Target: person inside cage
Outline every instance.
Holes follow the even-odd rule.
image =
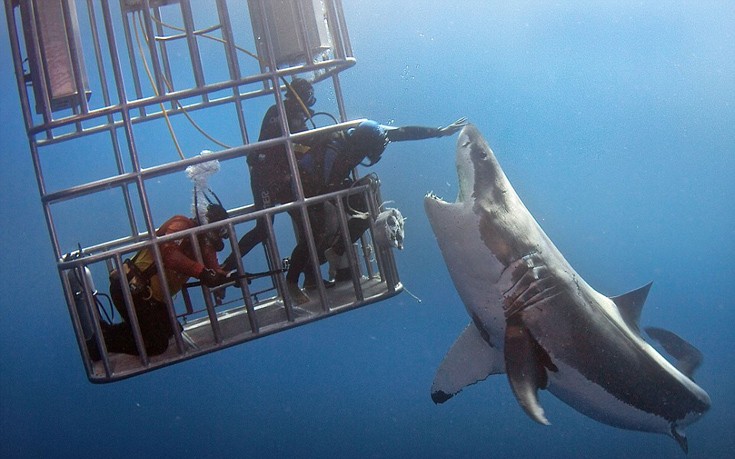
[[[268,148],[256,150],[248,155],[247,160],[254,203],[254,211],[293,201],[292,179],[285,144],[278,144]],[[283,102],[290,132],[296,133],[308,130],[307,122],[314,113],[311,108],[316,102],[313,86],[303,78],[295,77],[287,87],[286,94]],[[264,217],[256,220],[256,226],[241,237],[238,244],[240,255],[243,257],[255,247],[267,239],[267,225]],[[282,136],[281,122],[277,105],[273,104],[267,111],[263,119],[258,141],[264,141]],[[222,266],[225,271],[231,271],[237,268],[235,254],[233,253],[227,257]],[[292,214],[295,222],[299,225],[300,218]]]
[[[139,251],[130,259],[126,259],[122,267],[110,272],[110,295],[115,309],[119,312],[122,322],[113,324],[102,321],[100,325],[106,347],[109,352],[139,355],[139,350],[136,344],[130,316],[125,301],[124,286],[128,288],[132,298],[132,302],[146,354],[152,356],[159,355],[167,351],[170,339],[182,328],[169,313],[163,277],[159,274],[152,246],[147,246]],[[220,268],[217,253],[225,248],[224,240],[229,238],[227,227],[221,226],[215,229],[198,233],[196,238],[186,236],[161,243],[159,248],[162,261],[167,289],[170,296],[176,295],[193,276],[203,285],[211,289],[230,281],[226,272]],[[156,236],[161,237],[229,219],[228,213],[217,196],[207,185],[208,178],[219,170],[219,161],[211,160],[189,166],[185,171],[194,184],[193,217],[174,215],[156,230]],[[86,343],[92,360],[100,360],[100,353],[93,338]],[[202,262],[195,256],[199,251]],[[202,155],[211,153],[203,150]]]
[[[467,122],[466,118],[461,118],[446,126],[437,128],[420,126],[391,127],[382,125],[372,120],[363,121],[355,127],[332,133],[327,142],[311,148],[299,158],[298,164],[304,191],[307,197],[346,189],[366,182],[369,178],[363,178],[357,183],[352,179],[351,171],[359,165],[371,166],[379,162],[386,147],[391,142],[443,137],[452,135],[460,130]],[[337,228],[333,221],[333,212],[323,209],[319,211],[310,211],[325,218],[322,231],[314,230],[318,251],[320,246],[324,246],[324,239],[331,236],[331,242],[323,252],[319,254],[320,263],[327,259],[332,266],[329,271],[335,273],[334,281],[351,280],[351,271],[345,253],[345,245],[339,233],[332,228]],[[308,296],[299,290],[298,281],[301,273],[311,274],[314,270],[310,268],[307,242],[301,240],[294,249],[287,277],[287,286],[292,296],[302,303],[308,301]],[[369,219],[365,218],[368,208],[363,194],[355,194],[345,200],[345,207],[348,211],[348,224],[349,236],[352,243],[356,242],[370,226]],[[312,227],[318,227],[320,222],[312,222]],[[310,285],[307,278],[306,285]]]

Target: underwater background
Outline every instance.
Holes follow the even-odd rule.
[[[357,65],[341,74],[348,115],[396,125],[444,125],[466,115],[484,134],[519,195],[573,267],[599,292],[614,296],[654,280],[640,323],[673,330],[703,351],[705,361],[694,378],[712,397],[712,409],[688,430],[690,458],[735,458],[735,281],[735,3],[728,1],[655,1],[547,2],[342,0]],[[544,391],[539,396],[552,426],[536,425],[519,407],[504,376],[493,376],[437,407],[428,394],[438,364],[469,319],[449,277],[423,211],[423,196],[428,190],[453,201],[458,189],[453,157],[456,137],[391,144],[374,171],[381,175],[382,195],[407,216],[405,250],[396,254],[401,280],[422,302],[404,293],[396,298],[120,382],[94,386],[86,378],[64,300],[43,215],[18,99],[3,11],[0,42],[0,222],[0,457],[196,457],[532,457],[663,458],[684,456],[675,441],[661,435],[620,430],[588,419]],[[188,211],[172,205],[171,214]],[[105,217],[95,219],[103,232]]]

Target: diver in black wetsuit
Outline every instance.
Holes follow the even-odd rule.
[[[291,176],[285,144],[280,144],[265,150],[258,150],[248,155],[247,162],[249,167],[255,212],[277,204],[291,202],[295,198],[291,188]],[[306,122],[314,114],[310,107],[316,102],[313,87],[307,80],[295,77],[288,86],[284,101],[284,105],[291,134],[308,130]],[[257,220],[255,227],[243,236],[239,241],[239,251],[243,257],[257,245],[265,241],[267,237],[266,223],[264,217]],[[273,105],[268,110],[263,119],[259,137],[259,141],[271,139],[282,136],[280,119],[277,106]],[[221,266],[226,272],[236,269],[235,253],[231,253]],[[291,216],[299,227],[301,219],[292,214]]]
[[[466,124],[466,119],[462,118],[447,126],[436,128],[417,126],[410,126],[395,128],[381,125],[371,120],[364,121],[354,128],[333,133],[323,148],[313,148],[299,159],[299,167],[305,195],[310,196],[327,193],[348,188],[354,184],[350,172],[361,163],[370,166],[378,162],[387,145],[391,142],[443,137],[454,134]],[[300,302],[309,300],[298,287],[298,280],[301,273],[311,271],[309,266],[308,248],[305,241],[301,241],[294,249],[287,277],[287,284],[292,296]],[[319,254],[320,259],[325,258],[337,267],[335,281],[349,280],[351,276],[349,266],[346,262],[344,243],[338,233],[331,233],[331,247],[326,250],[324,254]],[[350,218],[348,224],[350,239],[354,244],[369,227],[370,222],[363,218]],[[364,195],[349,196],[346,207],[351,214],[364,213],[368,210]],[[314,231],[318,250],[323,246],[324,234]],[[329,218],[330,210],[322,210],[322,214]],[[316,222],[312,222],[312,226],[318,226]]]

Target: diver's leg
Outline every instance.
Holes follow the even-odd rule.
[[[326,281],[321,278],[320,266],[327,262],[326,255],[326,250],[330,247],[336,233],[338,235],[338,227],[336,207],[329,201],[313,205],[309,207],[309,215],[319,266],[316,267],[312,266],[311,259],[307,254],[307,264],[304,270],[305,277],[304,284],[304,289],[316,289],[319,281],[323,282],[324,286],[328,288],[334,285],[331,281]]]
[[[116,324],[109,324],[100,321],[100,325],[108,352],[138,355],[138,351],[134,340],[133,333],[128,320],[128,316],[123,297],[122,291],[117,282],[112,282],[110,288],[110,294],[113,304],[123,318],[123,322]]]
[[[355,244],[370,226],[370,222],[369,218],[354,217],[358,214],[367,214],[368,209],[367,202],[363,194],[349,196],[346,202],[346,206],[349,215],[353,217],[348,219],[348,231],[351,244]],[[330,275],[337,282],[352,280],[351,270],[346,252],[346,248],[343,237],[338,233],[331,247],[325,251],[326,257],[330,264]]]
[[[257,219],[255,227],[249,231],[239,240],[238,245],[241,256],[243,257],[259,244],[265,241],[267,237],[267,226],[265,222],[265,216]],[[222,264],[222,269],[226,271],[231,271],[236,269],[237,265],[235,254],[233,251],[225,260]],[[271,220],[273,220],[275,216],[270,216]]]
[[[265,241],[267,237],[267,225],[265,219],[266,217],[257,218],[255,227],[240,238],[238,244],[240,255],[243,257],[253,249],[257,245]],[[270,205],[270,193],[268,189],[260,184],[256,174],[251,171],[251,188],[253,193],[254,203],[254,211],[261,210]],[[236,270],[237,264],[235,255],[233,251],[225,260],[222,264],[222,269],[226,271]],[[275,216],[271,216],[272,222]]]
[[[308,249],[306,242],[302,240],[296,244],[292,252],[288,271],[286,275],[286,282],[289,293],[293,301],[297,304],[302,304],[308,302],[309,298],[299,287],[298,283],[301,273],[304,272],[308,264],[308,257],[309,259]]]
[[[147,354],[151,356],[162,354],[168,348],[169,340],[173,335],[167,310],[166,304],[153,300],[142,302],[137,309],[137,315]]]

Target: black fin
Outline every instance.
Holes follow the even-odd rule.
[[[630,327],[637,331],[639,330],[639,320],[642,308],[645,302],[652,284],[652,282],[650,282],[644,286],[621,295],[609,298],[617,305],[620,314],[628,325]]]
[[[687,438],[684,432],[678,429],[678,425],[677,427],[676,424],[672,423],[671,428],[671,435],[676,441],[685,453],[686,455],[688,452],[688,443]]]
[[[443,403],[448,400],[454,396],[454,394],[449,394],[440,390],[431,393],[431,396],[432,400],[435,404],[439,404]]]
[[[546,388],[548,381],[546,371],[542,361],[539,357],[539,347],[521,320],[516,316],[509,319],[506,325],[506,329],[504,349],[505,353],[505,366],[509,381],[517,400],[526,413],[534,420],[544,425],[550,425],[538,400],[538,389]]]
[[[661,344],[662,347],[673,357],[677,360],[676,367],[691,379],[693,379],[693,373],[702,363],[703,357],[702,353],[695,347],[684,340],[674,333],[664,329],[653,327],[647,327],[645,330],[649,336]]]

